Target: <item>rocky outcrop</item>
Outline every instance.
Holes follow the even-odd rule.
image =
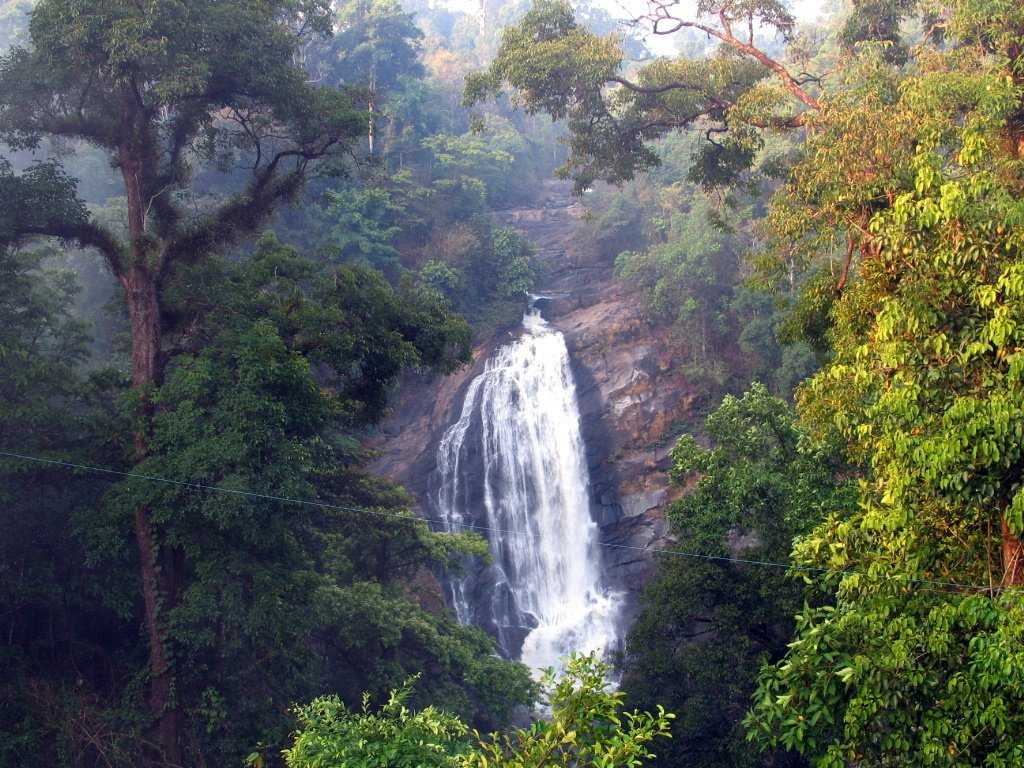
[[[564,334],[573,365],[590,476],[593,518],[599,522],[606,547],[604,565],[609,584],[635,596],[652,573],[651,547],[665,546],[665,506],[680,494],[667,478],[670,450],[681,425],[690,417],[697,393],[682,375],[670,338],[647,322],[639,299],[614,278],[612,264],[599,256],[600,251],[584,234],[584,207],[572,196],[569,184],[550,182],[536,207],[498,213],[503,222],[520,230],[535,245],[546,272],[538,303],[546,319]],[[445,429],[457,418],[468,383],[480,372],[490,352],[509,338],[507,329],[475,350],[472,364],[448,377],[410,377],[403,383],[389,418],[371,444],[380,453],[374,468],[402,482],[413,493],[425,514],[430,515],[431,476],[435,468],[434,450]],[[626,603],[635,608],[635,598]]]

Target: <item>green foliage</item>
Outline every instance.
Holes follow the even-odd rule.
[[[834,274],[826,270],[820,270],[804,281],[784,320],[779,329],[779,336],[782,341],[792,343],[806,342],[813,349],[819,360],[826,358],[830,350],[831,312],[837,297]]]
[[[333,21],[334,35],[314,46],[306,64],[321,77],[336,85],[353,85],[369,88],[371,98],[393,94],[404,78],[421,76],[422,70],[419,55],[423,34],[415,24],[413,14],[405,12],[400,4],[394,0],[351,0],[336,4],[336,15]]]
[[[601,97],[601,87],[617,73],[624,57],[613,37],[600,38],[576,23],[571,6],[561,2],[536,3],[519,25],[505,29],[498,53],[487,72],[471,75],[466,81],[466,103],[472,104],[499,93],[506,82],[517,90],[516,102],[532,113],[543,111],[555,119],[568,119],[572,134],[586,130],[599,136],[613,134],[616,139],[627,138],[614,131],[614,122]],[[620,147],[623,151],[602,154],[599,160],[617,169],[625,163],[620,175],[627,179],[634,168],[650,167],[655,161],[653,155],[634,140],[632,145]],[[597,174],[593,171],[581,179],[577,176],[577,186],[582,191]],[[639,154],[639,160],[633,160],[630,149]],[[574,156],[580,153],[580,146],[573,145]],[[598,127],[588,128],[590,123],[597,123]]]
[[[73,228],[64,216],[28,217],[11,232],[0,232],[5,242],[33,236],[54,235],[99,250],[119,276],[136,264],[152,271],[171,272],[177,265],[205,257],[216,247],[252,233],[269,213],[296,194],[313,163],[346,148],[362,131],[364,121],[347,93],[311,85],[304,71],[293,63],[304,31],[326,32],[330,25],[329,8],[322,1],[153,3],[144,7],[114,2],[89,3],[87,8],[78,0],[41,0],[32,11],[29,43],[0,58],[0,138],[16,149],[39,149],[43,137],[81,141],[105,152],[125,180],[128,206],[124,229],[132,234],[130,243],[95,221],[75,216]],[[245,158],[251,168],[246,187],[198,217],[184,207],[178,193],[190,185],[194,161],[213,160],[224,167]]]
[[[526,671],[490,657],[492,644],[480,634],[458,627],[448,616],[430,614],[410,599],[405,586],[424,570],[449,565],[484,546],[477,537],[436,534],[404,510],[404,495],[361,470],[362,452],[341,428],[378,419],[389,387],[402,370],[423,365],[445,370],[467,357],[467,330],[435,297],[411,286],[395,291],[374,270],[349,264],[323,274],[293,250],[264,237],[252,259],[239,265],[223,264],[219,280],[208,271],[168,288],[169,300],[212,311],[192,318],[192,333],[207,339],[197,352],[177,357],[151,400],[156,408],[148,455],[136,472],[265,495],[261,497],[195,491],[180,487],[130,481],[116,485],[104,502],[103,517],[110,531],[106,546],[96,540],[93,557],[117,558],[132,510],[145,505],[165,542],[182,548],[192,566],[168,615],[181,702],[209,755],[231,760],[257,741],[279,742],[289,725],[279,712],[280,703],[308,696],[323,682],[354,697],[362,689],[380,691],[426,666],[432,670],[430,692],[443,692],[463,714],[483,722],[501,722],[510,705],[530,697]],[[275,500],[283,497],[324,501],[327,507],[292,505]],[[505,685],[498,701],[490,688],[496,673]],[[369,507],[380,514],[333,509],[331,505]]]
[[[177,319],[175,308],[199,310],[213,335],[224,330],[218,313],[233,305],[245,318],[269,320],[291,349],[307,357],[319,369],[320,383],[330,386],[338,412],[352,425],[376,421],[382,414],[390,387],[402,370],[419,368],[450,372],[469,359],[469,328],[437,295],[406,280],[394,289],[378,271],[358,263],[329,269],[316,265],[270,235],[263,237],[251,259],[218,279],[219,266],[198,268],[169,285],[168,308],[172,320]]]
[[[623,692],[608,690],[607,676],[610,669],[593,656],[574,655],[568,661],[563,675],[556,682],[550,669],[544,681],[551,718],[535,722],[531,727],[503,735],[494,734],[481,740],[477,749],[467,754],[459,763],[466,768],[533,768],[544,764],[564,768],[612,768],[618,766],[638,767],[653,758],[650,742],[670,735],[670,724],[674,716],[659,705],[655,713],[623,710]]]
[[[351,703],[366,689],[378,697],[414,674],[424,674],[411,702],[434,699],[475,728],[500,728],[535,695],[527,670],[496,656],[491,638],[447,615],[433,574],[487,549],[480,537],[437,534],[410,514],[405,492],[365,471],[364,429],[380,419],[398,377],[410,369],[449,373],[468,359],[470,328],[453,307],[482,315],[520,306],[536,272],[526,242],[489,221],[488,206],[526,192],[539,171],[521,125],[493,114],[490,147],[471,135],[452,88],[419,81],[421,34],[398,4],[312,0],[124,3],[40,0],[18,47],[0,56],[0,138],[17,152],[10,163],[0,158],[0,243],[20,246],[42,236],[101,252],[124,324],[139,316],[138,287],[153,287],[153,375],[128,395],[123,374],[85,375],[88,336],[75,315],[70,277],[41,270],[37,256],[2,250],[0,299],[0,440],[5,448],[258,495],[220,493],[4,461],[0,473],[5,535],[0,547],[0,764],[150,764],[155,722],[173,716],[183,727],[159,748],[183,750],[182,764],[228,765],[278,749],[292,725],[285,707],[331,689]],[[380,175],[353,180],[368,109],[376,115]],[[297,250],[267,237],[241,254],[232,247],[257,232],[276,210],[275,228],[302,242]],[[155,642],[144,609],[145,553],[156,556]],[[170,691],[153,709],[154,647],[168,654]],[[126,363],[124,339],[105,331],[98,347]],[[153,529],[149,544],[134,546],[140,513]],[[445,248],[449,231],[472,233],[458,248]],[[449,142],[436,153],[422,139],[439,132]],[[0,5],[0,36],[7,35],[11,4]],[[291,208],[308,178],[314,194]],[[321,506],[288,504],[281,497],[315,500]]]
[[[445,262],[437,259],[430,259],[420,269],[419,276],[425,285],[450,298],[454,298],[460,291],[463,283],[463,274]]]
[[[725,545],[724,532],[754,530],[764,547],[776,550],[787,548],[794,533],[806,530],[821,518],[825,510],[849,505],[847,489],[835,479],[842,467],[820,447],[810,444],[801,434],[790,407],[783,401],[770,395],[764,386],[756,383],[741,398],[728,395],[704,423],[714,448],[701,448],[691,436],[682,437],[672,452],[672,476],[678,483],[696,475],[696,487],[673,507],[671,514],[682,530],[687,530],[702,551],[706,546],[720,552]]]
[[[360,259],[377,268],[393,268],[397,265],[399,254],[393,243],[403,229],[398,222],[406,210],[390,191],[381,187],[365,187],[326,192],[327,204],[322,216],[330,225],[325,247],[332,261],[341,262]]]
[[[15,174],[8,159],[0,158],[0,242],[14,244],[53,224],[61,228],[61,233],[70,238],[76,230],[88,220],[88,213],[83,203],[77,199],[75,192],[75,181],[67,176],[61,167],[53,162],[42,162],[34,164],[20,174]]]
[[[677,29],[693,27],[724,43],[721,49],[702,57],[659,58],[639,68],[632,80],[624,77],[623,39],[615,34],[599,36],[578,22],[572,7],[561,0],[538,0],[519,23],[503,30],[500,47],[488,68],[466,78],[465,101],[469,106],[500,94],[505,86],[514,88],[513,103],[532,113],[542,112],[567,123],[570,154],[559,173],[573,178],[579,193],[600,179],[618,183],[659,165],[659,157],[650,142],[701,121],[717,130],[737,129],[725,144],[708,142],[696,171],[701,179],[710,183],[731,180],[736,173],[747,170],[761,141],[756,128],[790,123],[793,118],[785,89],[758,83],[767,76],[784,69],[750,41],[739,41],[732,35],[731,24],[766,25],[789,37],[794,19],[778,2],[729,2],[713,7],[698,3],[694,21],[683,17]],[[787,73],[782,79],[807,105],[814,102]],[[677,20],[667,6],[662,8],[662,28],[675,26]],[[722,27],[709,26],[706,17],[721,19]]]
[[[496,147],[490,138],[471,133],[458,136],[440,133],[425,139],[421,145],[431,152],[437,167],[435,171],[438,178],[450,182],[457,181],[461,178],[474,179],[481,183],[488,194],[499,194],[506,185],[514,159],[512,153]]]
[[[712,210],[706,199],[697,196],[684,214],[674,214],[665,226],[665,241],[654,245],[645,252],[623,252],[615,259],[618,275],[642,289],[649,307],[653,314],[675,326],[682,338],[689,339],[693,363],[709,361],[710,349],[718,345],[722,336],[727,332],[725,311],[729,293],[738,270],[738,259],[735,246],[727,245],[725,233],[710,220]]]
[[[377,419],[395,376],[412,366],[448,370],[468,355],[468,329],[436,295],[410,284],[394,289],[373,270],[352,264],[328,271],[267,237],[248,261],[211,261],[180,274],[166,287],[167,317],[190,351],[178,353],[150,401],[155,409],[147,459],[133,468],[138,473],[264,495],[233,495],[136,480],[115,483],[89,476],[68,482],[64,470],[5,462],[0,488],[10,514],[0,568],[16,577],[4,580],[5,634],[11,642],[1,661],[17,687],[0,713],[1,740],[13,760],[54,747],[84,756],[105,752],[118,764],[132,764],[138,756],[141,701],[121,680],[140,673],[131,525],[135,508],[146,506],[164,544],[181,550],[191,566],[176,582],[165,641],[175,660],[177,699],[195,744],[210,761],[234,762],[258,742],[280,744],[290,725],[281,708],[328,686],[355,698],[361,690],[386,691],[409,675],[430,669],[422,696],[436,696],[467,720],[488,728],[499,725],[534,694],[527,670],[493,655],[493,642],[479,630],[459,626],[444,613],[427,612],[414,598],[430,601],[429,572],[486,550],[478,536],[437,534],[405,511],[405,494],[360,469],[365,457],[349,429]],[[66,275],[39,276],[37,255],[4,252],[2,301],[5,410],[0,416],[4,447],[117,467],[127,452],[128,423],[112,421],[110,396],[98,400],[105,378],[85,383],[74,373],[86,350],[82,326],[69,316],[73,292]],[[45,615],[64,622],[76,643],[73,655],[39,635]],[[73,660],[99,660],[95,673],[75,681]],[[275,500],[281,497],[318,500],[327,506],[294,505]],[[381,514],[336,510],[337,505],[367,507]],[[83,741],[81,729],[94,729],[94,742]],[[50,542],[43,551],[29,544],[33,539]]]
[[[349,711],[336,697],[323,697],[298,710],[301,724],[292,746],[284,752],[288,768],[311,768],[323,765],[368,766],[446,766],[450,768],[535,768],[542,766],[601,768],[641,765],[654,756],[649,745],[656,738],[667,736],[673,715],[658,707],[657,714],[622,710],[622,693],[608,691],[608,667],[591,656],[571,657],[561,678],[555,681],[551,670],[545,680],[551,716],[508,734],[483,736],[467,729],[460,720],[432,706],[414,713],[404,705],[409,696],[409,684],[391,693],[385,705],[375,712],[368,711],[368,697],[364,696],[362,712]]]
[[[441,244],[439,258],[430,259],[420,269],[419,278],[422,283],[450,298],[456,308],[484,329],[507,322],[521,314],[526,297],[538,278],[538,268],[531,245],[513,229],[493,226],[489,221],[477,219],[472,225],[453,228]]]
[[[916,8],[919,4],[917,0],[854,0],[853,7],[841,29],[840,38],[847,47],[866,42],[879,43],[884,46],[884,56],[890,63],[901,64],[907,62],[908,52],[900,32],[900,25]]]
[[[857,508],[834,513],[795,546],[797,562],[834,570],[819,583],[835,594],[835,605],[802,610],[791,649],[779,664],[766,669],[748,723],[757,740],[803,752],[816,765],[1011,766],[1024,761],[1024,656],[1021,652],[1020,574],[1015,561],[1024,527],[1021,518],[1021,368],[1022,208],[1019,134],[1021,50],[1024,22],[1019,4],[965,1],[955,4],[945,29],[957,46],[919,51],[916,71],[906,74],[870,68],[879,73],[827,110],[781,203],[779,224],[797,225],[802,211],[808,241],[823,240],[851,221],[861,221],[858,275],[831,308],[833,362],[804,386],[799,398],[802,421],[819,436],[842,442],[862,472]]]
[[[360,768],[415,768],[446,767],[455,765],[455,757],[468,749],[468,728],[456,717],[430,706],[414,713],[406,707],[412,684],[411,680],[405,686],[390,693],[386,702],[375,713],[369,709],[370,697],[364,694],[362,711],[351,712],[336,696],[324,697],[297,709],[299,729],[293,745],[284,751],[285,762],[291,768],[309,768],[332,765]]]
[[[0,325],[0,361],[4,370],[3,393],[5,431],[12,436],[22,433],[39,434],[34,427],[46,424],[47,398],[75,397],[80,384],[76,368],[86,357],[87,329],[71,315],[77,287],[71,274],[66,271],[47,270],[43,265],[45,253],[0,248],[0,309],[3,319]],[[53,390],[46,396],[40,396],[39,387]]]
[[[490,258],[477,261],[470,266],[470,273],[476,275],[479,282],[488,286],[498,297],[506,299],[523,298],[533,286],[536,276],[536,268],[532,260],[533,254],[532,246],[513,229],[504,227],[493,230]]]
[[[608,262],[613,262],[621,253],[632,249],[645,242],[643,227],[645,218],[642,203],[629,195],[624,190],[607,201],[600,199],[589,202],[588,217],[584,223],[586,235],[598,250],[601,257]]]
[[[128,690],[112,697],[108,664],[129,654],[136,627],[129,622],[133,595],[131,582],[105,562],[89,562],[84,555],[81,533],[107,484],[93,476],[70,473],[59,466],[28,463],[4,457],[0,462],[0,631],[5,639],[0,654],[0,764],[67,764],[97,760],[102,751],[116,757],[131,753],[138,731],[137,703]],[[116,423],[109,418],[109,403],[123,383],[120,377],[103,370],[88,376],[79,368],[88,355],[88,329],[72,314],[76,288],[71,273],[46,266],[45,253],[0,249],[0,449],[62,461],[106,460],[118,454]],[[83,730],[95,735],[92,744],[81,740]],[[71,633],[73,625],[88,631]],[[69,651],[74,664],[66,664]]]
[[[673,725],[673,741],[657,763],[669,766],[752,766],[762,764],[756,749],[745,743],[740,717],[755,687],[759,668],[765,659],[778,659],[785,653],[792,626],[792,615],[803,601],[802,590],[779,570],[726,562],[665,557],[643,597],[642,609],[627,639],[623,685],[630,701],[641,707],[659,701],[682,714]],[[791,407],[757,383],[741,397],[726,396],[704,425],[712,448],[700,447],[692,436],[682,437],[672,452],[672,477],[680,485],[693,483],[691,491],[669,509],[672,532],[683,548],[713,557],[786,562],[793,536],[806,531],[832,509],[851,507],[853,490],[837,479],[840,467],[833,456],[810,445],[799,431]],[[803,760],[780,753],[771,756],[772,765],[802,765]]]
[[[738,199],[726,205],[716,204],[692,185],[679,183],[677,173],[692,170],[690,145],[666,143],[659,148],[665,161],[664,182],[658,177],[636,182],[606,202],[599,202],[590,228],[599,233],[598,246],[603,250],[619,247],[615,261],[617,277],[639,290],[651,321],[671,329],[684,357],[685,372],[715,392],[738,391],[756,378],[769,382],[774,392],[786,395],[815,365],[802,338],[780,335],[781,317],[787,302],[744,279],[743,255],[752,240],[745,220],[757,210],[753,205],[740,207]]]

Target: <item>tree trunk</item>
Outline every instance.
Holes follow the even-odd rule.
[[[368,104],[368,150],[371,157],[374,153],[375,133],[375,105],[372,97]]]
[[[373,64],[370,71],[368,110],[368,148],[371,158],[374,154],[375,132],[375,119],[376,81],[376,68]]]
[[[126,192],[132,261],[123,270],[120,281],[124,289],[131,330],[131,386],[140,394],[143,412],[142,425],[134,435],[135,461],[142,461],[148,453],[148,436],[151,417],[150,388],[159,383],[162,327],[158,294],[158,266],[152,262],[146,235],[147,202],[143,183],[144,163],[135,148],[129,144],[119,149],[118,160]],[[147,639],[149,647],[149,690],[148,701],[152,724],[151,740],[159,754],[153,762],[166,766],[183,766],[180,745],[180,713],[175,697],[173,672],[168,651],[161,613],[173,605],[177,593],[178,567],[177,558],[169,556],[158,543],[151,523],[149,507],[142,505],[134,511],[133,526],[139,558]]]
[[[149,647],[150,687],[148,701],[153,724],[152,740],[159,748],[161,765],[182,766],[180,746],[180,719],[178,707],[174,699],[174,679],[162,625],[161,611],[172,605],[175,598],[178,564],[175,558],[167,556],[158,544],[151,524],[149,507],[141,506],[134,513],[134,530],[139,557],[147,638]],[[132,350],[132,387],[141,392],[145,425],[150,421],[149,388],[158,382],[161,339],[161,325],[156,278],[145,264],[139,264],[143,255],[136,253],[136,262],[121,280],[125,290],[131,328]],[[133,437],[137,461],[143,460],[148,452],[148,431],[144,425]]]
[[[1003,572],[1002,586],[1007,587],[1011,586],[1018,587],[1024,585],[1024,546],[1019,537],[1012,533],[1009,527],[1008,522],[1004,515],[1001,519]]]
[[[121,280],[125,290],[131,330],[132,386],[136,389],[146,389],[158,382],[158,365],[161,342],[161,325],[156,280],[147,267],[137,265],[130,268],[129,273]],[[145,456],[145,435],[136,435],[136,448]]]

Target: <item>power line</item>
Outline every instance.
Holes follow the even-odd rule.
[[[461,522],[453,522],[439,518],[342,505],[307,499],[301,499],[230,488],[90,465],[0,450],[0,456],[35,463],[166,484],[196,490],[210,491],[244,497],[389,518],[412,522],[434,523],[450,530],[453,525],[466,530],[538,539],[537,535],[529,531],[506,529]],[[854,571],[716,555],[653,547],[645,547],[607,542],[598,542],[600,547],[702,560],[816,573],[827,575],[846,575],[858,573]],[[910,583],[957,589],[987,591],[992,587],[928,579],[906,579]],[[894,575],[882,575],[881,578],[900,579]]]

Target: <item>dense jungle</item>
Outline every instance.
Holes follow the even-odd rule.
[[[1024,768],[1024,2],[1010,0],[0,0],[0,766],[71,768]]]

